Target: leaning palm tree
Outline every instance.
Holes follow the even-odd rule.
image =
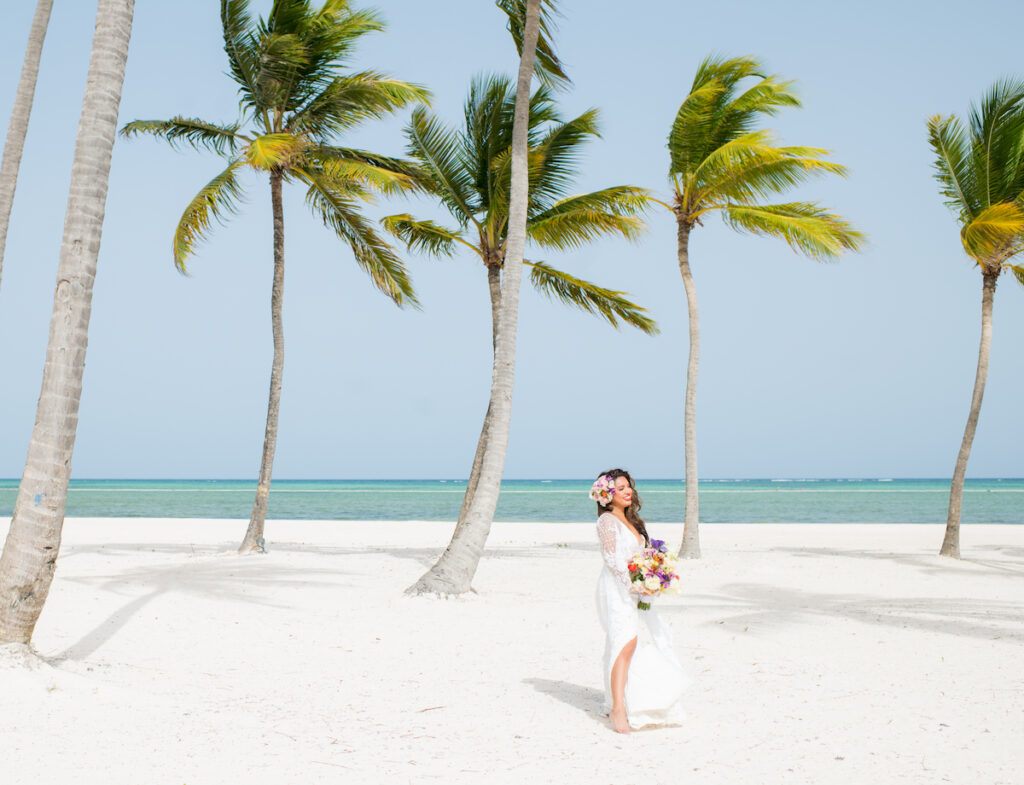
[[[732,59],[710,57],[701,62],[690,91],[677,112],[667,141],[670,157],[669,175],[673,190],[671,204],[664,204],[675,214],[677,225],[677,257],[686,295],[689,324],[689,344],[684,411],[685,488],[685,523],[680,555],[685,558],[700,558],[696,431],[696,393],[699,359],[699,324],[696,291],[690,266],[688,245],[691,232],[716,210],[731,229],[784,239],[794,251],[821,260],[837,257],[844,251],[858,248],[865,238],[840,217],[813,202],[761,203],[817,174],[844,174],[846,169],[825,159],[826,149],[780,145],[770,131],[756,128],[759,118],[776,114],[781,107],[801,105],[790,82],[764,73],[761,64],[751,56]]]
[[[458,225],[451,229],[430,221],[419,221],[407,213],[383,218],[384,228],[405,242],[408,248],[451,257],[461,247],[471,249],[486,269],[492,317],[492,348],[496,347],[503,272],[509,233],[510,156],[516,96],[509,79],[494,75],[473,81],[465,106],[465,127],[460,131],[449,129],[425,109],[416,109],[406,130],[409,155],[423,168],[425,186],[436,195]],[[649,204],[648,191],[632,186],[617,186],[590,193],[570,196],[566,194],[577,171],[580,147],[597,133],[597,113],[594,109],[563,123],[549,89],[542,86],[535,91],[530,102],[528,137],[530,174],[526,226],[528,238],[538,247],[555,250],[577,247],[609,233],[635,240],[644,226],[638,216]],[[615,327],[624,322],[650,334],[657,328],[644,309],[629,301],[624,293],[594,285],[539,261],[522,260],[530,270],[530,282],[544,294],[603,318]],[[456,531],[464,527],[477,490],[494,408],[488,410],[475,455]],[[411,592],[436,591],[433,569],[411,588]]]
[[[338,136],[365,120],[383,117],[410,103],[424,101],[429,95],[424,88],[367,71],[353,73],[345,68],[359,38],[384,27],[376,13],[351,8],[348,0],[328,0],[316,11],[307,0],[275,0],[267,19],[253,23],[244,0],[221,0],[224,41],[232,78],[238,83],[243,117],[236,123],[220,124],[181,117],[158,121],[132,121],[121,130],[125,136],[145,133],[215,152],[227,160],[227,167],[202,188],[185,210],[174,234],[173,258],[182,273],[187,259],[213,222],[235,212],[242,193],[241,172],[249,168],[269,179],[273,222],[273,279],[271,305],[274,350],[265,433],[259,477],[251,518],[239,552],[261,551],[276,443],[283,368],[284,343],[282,317],[284,250],[283,183],[297,183],[305,187],[307,204],[349,248],[374,285],[397,304],[418,304],[405,266],[359,209],[377,193],[392,193],[416,187],[416,168],[400,160],[337,145]]]
[[[510,155],[509,221],[497,324],[494,339],[494,356],[488,416],[489,426],[481,437],[485,443],[477,486],[465,515],[465,524],[457,528],[447,549],[429,573],[429,581],[421,580],[413,590],[443,594],[457,594],[467,591],[484,546],[497,503],[510,429],[519,293],[525,244],[528,203],[528,147],[531,82],[535,72],[535,60],[542,73],[546,66],[544,59],[537,60],[538,41],[546,20],[542,11],[553,11],[554,0],[497,0],[497,5],[508,15],[508,26],[520,54]]]
[[[29,643],[52,582],[60,543],[84,372],[93,287],[102,232],[110,165],[133,16],[134,0],[99,0],[82,110],[76,141],[46,358],[35,423],[10,527],[0,561],[0,643]]]
[[[7,235],[22,153],[31,111],[43,44],[54,0],[39,0],[30,29],[27,47],[7,133],[0,170],[0,274],[2,270]]]
[[[993,300],[998,277],[1007,270],[1024,286],[1024,266],[1011,264],[1009,260],[1024,251],[1024,81],[1006,80],[994,84],[979,106],[972,106],[967,129],[955,116],[933,116],[928,120],[929,141],[935,154],[935,175],[947,205],[957,212],[963,249],[974,262],[982,278],[982,305],[981,336],[976,374],[969,413],[952,478],[946,528],[940,554],[956,558],[960,557],[959,532],[963,488],[968,460],[979,416],[987,375],[991,345]]]

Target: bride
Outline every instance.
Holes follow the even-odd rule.
[[[620,733],[630,733],[630,729],[655,724],[678,724],[684,719],[680,696],[690,682],[672,650],[671,633],[654,608],[639,610],[638,601],[650,603],[653,599],[640,584],[631,582],[627,565],[632,556],[651,543],[643,520],[638,515],[641,505],[632,477],[623,469],[610,469],[597,478],[590,495],[598,504],[597,528],[604,564],[597,586],[597,606],[600,620],[606,636],[604,659],[605,706],[615,730]],[[641,631],[641,618],[652,640],[637,643]]]

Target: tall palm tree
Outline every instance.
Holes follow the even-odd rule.
[[[52,7],[53,0],[38,0],[29,34],[27,47],[4,147],[2,162],[0,166],[0,275],[2,271],[8,229],[23,148],[32,107],[42,48]]]
[[[510,81],[502,76],[474,79],[465,106],[465,127],[459,132],[447,128],[425,109],[416,109],[407,128],[408,153],[423,169],[426,188],[437,195],[459,226],[449,229],[431,221],[418,221],[407,213],[383,218],[384,227],[412,249],[451,257],[459,247],[469,248],[478,256],[487,273],[492,319],[492,342],[496,343],[501,297],[501,281],[509,228],[510,149],[516,98]],[[533,93],[530,106],[528,135],[530,172],[526,235],[539,247],[557,250],[579,246],[598,237],[615,233],[634,240],[644,226],[638,215],[649,205],[648,191],[631,186],[616,186],[581,195],[565,195],[578,168],[579,147],[597,133],[597,112],[593,109],[567,122],[562,122],[549,89],[542,86]],[[530,282],[545,294],[606,319],[613,327],[625,322],[647,333],[657,332],[653,320],[621,292],[593,285],[538,261],[522,261],[530,270]],[[464,527],[478,484],[493,413],[493,406],[484,421],[456,530]],[[412,592],[435,591],[433,569],[411,588]]]
[[[515,351],[519,292],[525,243],[528,206],[528,176],[527,165],[531,85],[542,24],[542,6],[553,9],[553,0],[497,0],[497,4],[509,17],[508,27],[520,53],[510,155],[509,219],[496,330],[494,336],[494,359],[486,431],[480,437],[484,443],[478,482],[464,517],[464,524],[456,528],[449,546],[439,560],[410,591],[443,594],[457,594],[467,591],[484,547],[498,499],[511,421],[511,402],[514,380]]]
[[[794,251],[820,260],[830,259],[861,246],[865,237],[842,218],[813,202],[761,203],[816,174],[844,174],[846,169],[825,159],[826,149],[780,145],[770,131],[756,128],[759,118],[776,114],[781,107],[801,105],[790,82],[764,73],[761,64],[753,57],[726,58],[709,57],[700,64],[693,83],[672,124],[668,140],[670,159],[669,175],[673,190],[671,204],[665,204],[676,216],[678,263],[686,295],[689,323],[689,343],[684,412],[685,468],[686,495],[684,532],[680,555],[685,558],[700,558],[696,422],[696,393],[699,359],[699,324],[696,291],[691,271],[688,248],[691,231],[702,224],[708,214],[717,210],[731,229],[784,239]]]
[[[52,582],[59,549],[78,418],[92,298],[105,209],[110,163],[132,24],[134,0],[99,0],[81,117],[77,134],[42,387],[24,473],[21,481],[9,531],[0,560],[0,642],[29,643]]]
[[[960,558],[959,533],[963,488],[968,460],[980,412],[987,375],[991,347],[993,299],[998,277],[1007,270],[1024,286],[1024,266],[1011,264],[1009,260],[1024,251],[1024,81],[1006,80],[994,84],[979,105],[972,105],[967,128],[954,116],[944,117],[936,115],[928,120],[929,141],[935,154],[935,176],[948,206],[958,214],[962,247],[977,266],[982,278],[982,307],[981,336],[976,374],[969,413],[952,478],[946,528],[940,554]]]
[[[374,285],[398,305],[418,304],[405,266],[359,209],[377,193],[392,193],[416,187],[416,169],[400,160],[337,145],[338,136],[365,120],[382,117],[406,105],[428,99],[426,89],[369,71],[351,72],[345,67],[358,40],[368,33],[383,30],[383,23],[374,12],[353,9],[347,0],[328,0],[316,11],[307,0],[274,0],[268,19],[253,23],[246,0],[221,0],[221,12],[225,45],[232,78],[238,83],[243,117],[236,123],[218,124],[179,116],[165,121],[132,121],[121,130],[125,136],[146,133],[214,152],[228,160],[227,167],[198,192],[181,217],[173,240],[173,258],[180,270],[211,223],[235,212],[242,189],[240,175],[245,168],[264,174],[269,179],[273,222],[273,280],[271,306],[274,350],[265,434],[258,485],[250,521],[239,552],[263,551],[263,536],[277,434],[284,351],[282,316],[284,253],[283,183],[297,183],[306,187],[306,201],[329,229],[345,242]]]

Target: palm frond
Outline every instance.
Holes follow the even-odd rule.
[[[730,102],[729,111],[736,119],[745,118],[752,114],[771,116],[777,114],[780,109],[786,107],[799,107],[801,102],[795,91],[795,80],[782,80],[776,75],[764,77]]]
[[[528,163],[530,212],[535,213],[546,209],[556,200],[563,197],[579,172],[579,163],[583,144],[590,139],[599,136],[598,120],[599,114],[597,109],[590,109],[574,119],[556,125],[541,137],[537,144],[530,152]],[[507,166],[510,173],[511,159],[510,153],[502,157],[502,170]]]
[[[956,211],[961,217],[961,222],[969,222],[983,207],[978,201],[976,193],[976,176],[972,169],[970,146],[964,127],[956,117],[944,117],[933,115],[928,121],[929,142],[935,154],[933,165],[934,175],[940,186],[940,191],[948,206]]]
[[[1000,202],[983,209],[976,217],[962,228],[961,237],[964,248],[968,255],[980,261],[993,257],[1011,255],[1014,248],[1019,247],[1024,237],[1024,209],[1017,203]]]
[[[368,9],[352,9],[348,0],[328,0],[310,21],[308,35],[313,44],[312,48],[317,59],[314,64],[317,68],[317,73],[331,79],[337,72],[338,67],[346,63],[354,47],[365,34],[384,31],[386,27],[378,12]]]
[[[228,57],[231,76],[238,85],[242,96],[241,105],[253,111],[258,103],[258,90],[256,82],[256,76],[259,66],[259,53],[255,35],[255,28],[248,10],[248,0],[221,0],[221,16],[225,51]]]
[[[279,120],[285,112],[293,111],[303,101],[302,91],[310,89],[309,82],[302,78],[310,63],[311,53],[307,41],[297,34],[266,33],[260,39],[260,64],[256,76],[261,106],[270,111],[275,123],[265,131],[276,132],[283,130]],[[299,95],[295,95],[295,88],[299,88]]]
[[[430,255],[450,257],[454,255],[457,243],[461,242],[460,232],[445,228],[429,220],[415,220],[409,213],[385,216],[380,222],[388,233],[402,241],[410,251],[426,253]]]
[[[326,226],[330,228],[349,245],[357,263],[369,276],[374,285],[399,306],[408,305],[419,307],[407,269],[391,247],[377,233],[371,223],[358,212],[358,205],[350,199],[348,192],[335,190],[334,184],[314,171],[293,168],[292,174],[308,184],[307,202],[320,216]]]
[[[186,273],[186,258],[194,253],[196,247],[210,227],[213,221],[223,223],[228,215],[237,213],[237,204],[242,198],[242,192],[237,177],[238,169],[245,164],[241,159],[234,159],[228,167],[203,187],[186,208],[177,226],[173,240],[173,255],[175,264],[182,273]]]
[[[856,250],[864,244],[866,237],[840,217],[813,203],[802,202],[773,205],[727,205],[722,208],[724,220],[733,228],[758,235],[778,237],[785,240],[795,252],[820,260],[827,260],[837,257],[847,250]]]
[[[1018,198],[1021,192],[1021,177],[1024,160],[1024,82],[1014,79],[1005,79],[995,82],[978,106],[972,106],[969,120],[972,142],[972,156],[978,182],[981,205],[986,207]]]
[[[630,301],[624,292],[607,289],[569,275],[541,262],[523,262],[531,268],[530,277],[532,285],[547,296],[602,318],[614,327],[618,328],[620,322],[634,327],[649,335],[657,334],[659,330],[655,321],[648,316],[646,309]]]
[[[554,18],[558,13],[556,0],[541,0],[540,24],[535,57],[535,73],[543,84],[554,87],[568,85],[571,81],[565,72],[563,65],[554,51],[552,43],[552,34],[554,30]],[[508,17],[507,27],[512,36],[520,57],[522,52],[526,13],[526,0],[496,0],[496,4]]]
[[[387,195],[391,195],[424,190],[422,173],[411,163],[381,156],[357,155],[361,152],[322,146],[305,150],[297,166],[304,169],[314,169],[327,178],[337,181],[358,181],[367,193],[371,191]]]
[[[431,190],[445,205],[458,222],[464,226],[473,221],[473,216],[476,211],[473,184],[470,175],[461,164],[459,156],[460,149],[458,133],[444,127],[435,117],[422,108],[417,108],[413,112],[406,130],[409,155],[419,161],[431,179]]]
[[[260,136],[252,140],[246,148],[245,153],[247,160],[253,167],[265,170],[278,169],[284,169],[300,159],[308,148],[310,144],[303,138],[287,133],[274,133]]]
[[[710,56],[698,68],[691,91],[680,107],[669,134],[670,175],[690,174],[714,151],[733,140],[751,132],[759,117],[775,115],[781,107],[801,105],[790,81],[785,81],[776,76],[762,74],[762,64],[753,57],[725,58]],[[759,80],[737,95],[741,83],[751,77]]]
[[[186,118],[178,116],[168,120],[131,121],[122,127],[120,133],[123,137],[128,138],[145,133],[165,139],[176,147],[184,143],[198,150],[208,150],[221,155],[234,154],[237,147],[248,139],[239,133],[239,126],[235,124],[218,125],[194,118]]]
[[[306,134],[321,140],[325,140],[340,132],[353,128],[369,119],[380,119],[397,110],[414,103],[429,103],[430,93],[425,87],[390,78],[382,74],[367,71],[333,79],[285,122],[286,130]]]
[[[469,176],[478,199],[474,206],[479,211],[502,211],[502,194],[507,194],[510,174],[510,154],[515,107],[515,87],[510,79],[503,75],[485,75],[473,79],[464,108],[465,126],[460,139],[459,162]],[[539,144],[544,129],[553,123],[562,122],[550,89],[541,86],[531,94],[529,115],[528,146],[532,149]],[[504,164],[496,164],[500,159],[504,160]]]
[[[694,86],[681,104],[672,123],[668,140],[668,146],[670,157],[670,174],[676,175],[685,174],[694,170],[712,148],[711,139],[714,127],[715,115],[714,109],[726,91],[726,86],[720,80],[709,80],[699,84],[695,82]]]
[[[807,181],[810,177],[822,174],[846,175],[847,170],[842,165],[826,160],[827,150],[801,146],[776,146],[772,133],[762,130],[745,134],[722,145],[708,155],[692,173],[693,188],[700,192],[696,197],[701,203],[746,202],[774,195]]]
[[[1024,266],[1014,265],[1008,265],[1014,276],[1019,283],[1024,287]]]
[[[618,234],[629,240],[636,240],[646,227],[639,217],[650,205],[650,193],[646,189],[630,186],[617,186],[586,194],[568,197],[555,202],[551,207],[531,218],[527,227],[529,237],[540,245],[564,250],[579,247],[587,242],[609,234]]]

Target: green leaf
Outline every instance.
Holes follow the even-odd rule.
[[[247,138],[239,133],[238,124],[218,125],[197,119],[178,116],[166,121],[153,120],[128,122],[120,131],[121,136],[128,138],[145,133],[166,139],[174,148],[184,143],[198,150],[208,150],[221,155],[233,155],[238,145],[246,143]]]
[[[762,74],[762,64],[751,56],[728,59],[713,56],[705,59],[698,68],[691,90],[681,105],[673,122],[669,135],[670,175],[688,176],[713,152],[727,143],[752,131],[758,117],[774,115],[783,106],[799,106],[799,100],[793,91],[793,82]],[[741,93],[739,87],[751,79],[757,80]]]
[[[258,103],[256,78],[260,57],[255,36],[255,28],[248,10],[248,0],[221,0],[221,16],[225,49],[229,62],[231,77],[239,84],[242,95],[242,105],[254,109]]]
[[[964,248],[968,255],[979,261],[994,257],[998,258],[1010,255],[1015,247],[1019,249],[1024,237],[1024,211],[1019,204],[1001,202],[984,209],[962,229],[961,236]]]
[[[236,214],[238,202],[242,199],[242,191],[237,178],[238,169],[245,164],[242,160],[236,159],[223,171],[211,180],[192,200],[182,215],[175,232],[173,243],[173,253],[175,264],[182,273],[186,273],[185,259],[194,253],[196,247],[210,227],[213,221],[224,223],[227,216]]]
[[[367,71],[336,78],[325,85],[287,120],[285,127],[288,131],[305,134],[322,141],[328,140],[339,133],[353,128],[370,119],[380,119],[410,104],[429,102],[430,92],[422,86],[390,78],[379,73]]]
[[[391,248],[374,230],[370,222],[359,213],[357,204],[349,198],[351,192],[346,187],[346,183],[337,184],[321,174],[314,171],[295,169],[291,173],[308,184],[307,202],[321,217],[325,225],[335,231],[337,235],[349,245],[357,262],[370,277],[373,284],[399,306],[408,305],[419,307],[407,269]]]
[[[534,72],[545,86],[565,86],[571,83],[561,62],[553,50],[552,35],[554,28],[554,16],[558,13],[556,0],[541,0],[539,33],[536,48]],[[522,55],[523,38],[525,30],[526,8],[526,0],[496,0],[496,4],[508,17],[507,27],[513,38],[518,54]]]
[[[430,177],[432,192],[439,198],[462,225],[466,225],[473,221],[475,197],[471,178],[465,168],[461,165],[459,139],[456,133],[444,127],[438,120],[424,109],[416,108],[406,129],[409,155],[420,162]]]
[[[429,220],[416,221],[409,213],[386,216],[380,220],[386,232],[402,241],[410,251],[426,253],[430,255],[450,257],[454,255],[456,243],[462,241],[459,232],[447,229]]]
[[[970,150],[965,131],[958,118],[935,115],[928,119],[929,142],[935,154],[934,166],[934,175],[940,186],[940,193],[945,197],[947,205],[959,213],[962,221],[970,221],[981,208],[976,195],[975,173],[971,170]]]
[[[1010,269],[1017,280],[1023,287],[1024,285],[1024,266],[1013,265],[1009,265]]]
[[[650,205],[650,193],[645,189],[629,186],[618,186],[590,193],[570,197],[557,201],[548,209],[529,219],[527,230],[530,238],[542,246],[563,249],[575,248],[600,237],[610,234],[618,234],[629,240],[636,240],[646,227],[639,217]]]
[[[248,163],[256,168],[266,170],[287,168],[301,158],[310,145],[305,139],[286,133],[276,133],[263,135],[252,140],[246,148],[245,153]]]
[[[598,135],[598,110],[590,109],[572,120],[555,126],[542,136],[536,146],[531,149],[528,159],[530,214],[549,208],[556,199],[563,197],[578,173],[582,145]],[[501,167],[511,169],[511,157],[510,154],[501,156]]]
[[[819,260],[825,260],[837,257],[847,250],[856,250],[863,246],[866,237],[840,217],[813,203],[796,202],[784,204],[760,206],[729,204],[722,208],[725,220],[732,228],[760,235],[777,237],[785,240],[794,251]]]
[[[530,277],[531,283],[540,291],[549,297],[603,318],[614,327],[618,328],[620,321],[636,328],[647,334],[657,334],[659,330],[655,321],[648,316],[646,310],[627,299],[626,293],[603,288],[565,273],[540,262],[523,262],[531,268]]]
[[[711,152],[694,171],[692,177],[693,189],[699,202],[708,206],[728,201],[747,203],[759,198],[770,197],[807,181],[810,177],[822,174],[846,175],[846,167],[824,159],[829,151],[818,148],[776,145],[773,135],[769,131],[762,130],[741,135]]]

